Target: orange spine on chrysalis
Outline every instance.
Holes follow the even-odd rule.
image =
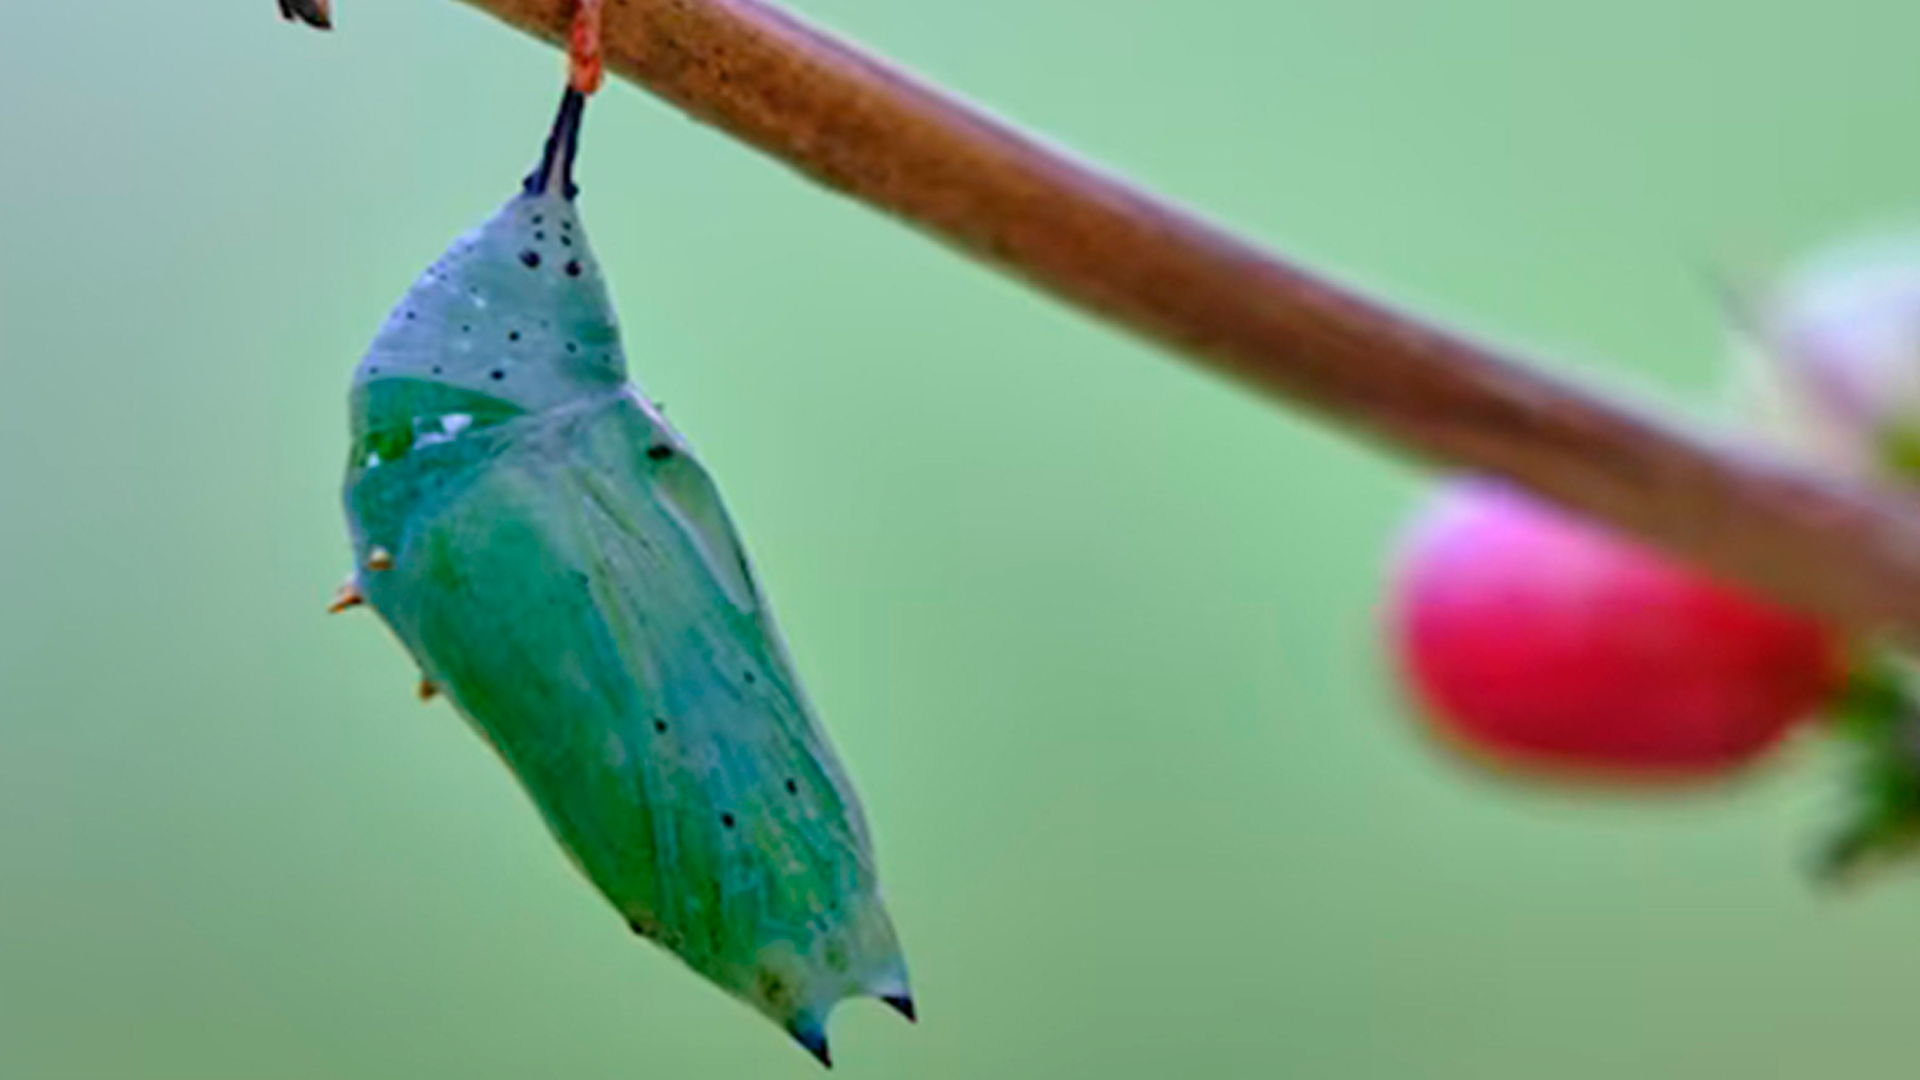
[[[336,592],[327,610],[329,614],[337,614],[362,605],[367,601],[355,578],[349,578]]]

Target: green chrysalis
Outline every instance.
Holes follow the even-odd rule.
[[[538,166],[517,196],[426,271],[391,314],[355,374],[351,398],[353,442],[344,495],[357,566],[341,605],[368,600],[421,666],[424,686],[439,690],[483,734],[523,784],[566,852],[633,928],[776,1021],[825,1063],[827,1013],[844,997],[877,996],[913,1017],[903,956],[879,895],[867,831],[853,791],[813,716],[714,484],[684,441],[628,379],[613,310],[574,207],[570,175],[585,97],[569,89]]]

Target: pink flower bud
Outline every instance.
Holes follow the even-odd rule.
[[[1775,370],[1781,408],[1806,446],[1828,462],[1854,472],[1920,478],[1920,235],[1890,235],[1840,246],[1814,258],[1782,284],[1761,316],[1758,329],[1769,365]]]
[[[1843,666],[1840,638],[1817,621],[1714,580],[1660,553],[1503,487],[1470,481],[1447,487],[1411,532],[1401,556],[1392,598],[1391,637],[1406,678],[1434,730],[1449,747],[1498,765],[1610,780],[1680,781],[1713,778],[1754,762],[1824,703],[1840,685]]]

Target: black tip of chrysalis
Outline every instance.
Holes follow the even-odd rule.
[[[885,1004],[891,1007],[911,1023],[917,1023],[917,1014],[914,1002],[911,996],[906,994],[883,995],[881,999]]]
[[[825,1034],[819,1027],[810,1025],[796,1025],[790,1029],[790,1034],[798,1043],[818,1060],[823,1067],[832,1069],[831,1055]]]
[[[572,174],[586,99],[586,95],[570,86],[566,91],[551,129],[539,164],[525,181],[525,193],[531,197],[557,191],[570,201],[578,192]]]

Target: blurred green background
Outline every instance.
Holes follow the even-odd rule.
[[[1818,893],[1801,870],[1839,800],[1831,763],[1809,753],[1727,794],[1634,803],[1497,788],[1438,761],[1410,727],[1374,629],[1380,567],[1425,481],[1415,470],[1066,312],[616,84],[589,118],[582,203],[622,306],[636,371],[721,475],[812,690],[867,802],[924,1017],[913,1029],[870,1002],[843,1008],[832,1033],[846,1077],[1804,1077],[1910,1068],[1920,965],[1920,883],[1895,878],[1854,896]],[[557,56],[455,2],[343,0],[332,37],[282,26],[268,1],[3,3],[0,167],[0,1076],[10,1080],[817,1076],[780,1033],[629,935],[558,853],[506,773],[445,706],[415,703],[411,665],[372,618],[320,615],[348,560],[337,502],[347,373],[392,300],[445,243],[504,199],[533,155],[559,85]],[[1920,204],[1919,8],[1883,0],[1335,3],[1324,0],[805,0],[800,10],[1001,112],[1289,252],[1459,326],[1553,356],[1586,379],[1710,415],[1726,378],[1723,333],[1701,267],[1760,272],[1818,240]]]

